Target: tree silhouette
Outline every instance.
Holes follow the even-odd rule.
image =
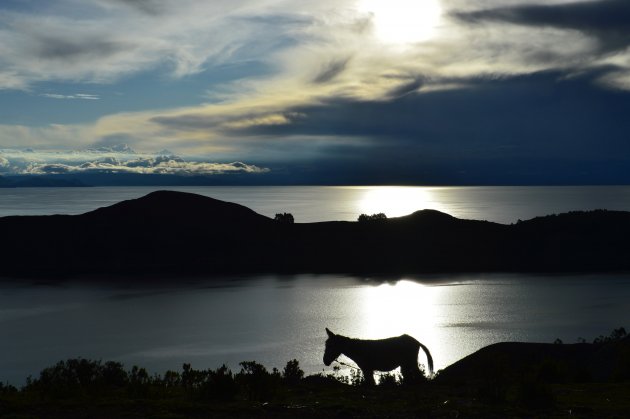
[[[294,222],[294,218],[292,214],[288,213],[284,212],[286,213],[279,213],[275,214],[274,220],[282,224],[293,224]]]

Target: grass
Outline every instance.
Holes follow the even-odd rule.
[[[28,377],[26,385],[19,389],[0,383],[0,418],[78,419],[83,418],[227,418],[254,417],[316,419],[331,417],[382,418],[502,418],[535,417],[566,418],[570,417],[623,418],[630,412],[630,340],[624,328],[618,328],[608,337],[599,336],[592,344],[563,347],[559,340],[555,345],[533,344],[511,344],[491,345],[449,367],[432,379],[406,385],[398,374],[380,374],[378,386],[366,386],[360,370],[352,369],[348,377],[335,367],[331,373],[305,376],[297,360],[290,360],[282,370],[270,370],[253,360],[240,363],[240,371],[234,373],[224,365],[216,369],[196,370],[189,364],[183,364],[181,371],[168,371],[161,375],[151,375],[143,368],[135,366],[128,370],[120,363],[78,359],[62,361],[41,371],[37,378]],[[615,362],[606,379],[595,380],[593,374],[586,374],[589,359],[597,369],[607,364],[602,359]],[[568,360],[577,349],[583,355],[580,362]],[[514,355],[508,363],[502,362],[509,354]],[[559,358],[550,355],[565,354]]]
[[[224,367],[213,370],[195,370],[186,363],[180,372],[169,371],[162,376],[150,376],[141,368],[123,369],[122,364],[76,359],[61,362],[42,371],[39,377],[31,380],[21,389],[5,386],[0,387],[0,418],[158,418],[257,417],[290,418],[356,417],[361,418],[392,417],[448,418],[457,417],[489,418],[521,417],[625,417],[630,410],[630,382],[584,383],[551,383],[527,379],[510,382],[482,382],[474,384],[445,384],[436,379],[411,386],[391,378],[384,379],[376,388],[361,385],[361,376],[344,378],[339,374],[304,376],[296,360],[290,361],[282,371],[270,370],[253,361],[241,363],[241,371],[234,373]]]

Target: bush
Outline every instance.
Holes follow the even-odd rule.
[[[4,382],[0,382],[0,394],[6,394],[17,393],[18,391],[18,389],[12,385],[3,383]]]
[[[38,379],[29,379],[26,388],[39,391],[43,394],[58,397],[66,397],[78,394],[96,394],[108,390],[113,390],[124,387],[128,382],[129,378],[121,363],[109,362],[103,365],[100,361],[95,361],[78,358],[60,361],[56,364],[41,371]]]
[[[392,372],[384,373],[379,375],[379,381],[378,385],[384,387],[391,388],[396,387],[402,384],[402,378],[401,374]]]
[[[227,401],[228,400],[233,400],[238,393],[238,386],[230,369],[226,365],[222,365],[221,367],[215,370],[207,370],[207,378],[201,387],[200,397],[211,399]]]
[[[370,215],[365,214],[361,214],[358,218],[358,222],[362,223],[371,222],[377,222],[381,221],[381,222],[387,219],[387,216],[383,213],[379,213]]]
[[[295,385],[299,383],[303,379],[304,375],[304,371],[299,367],[299,363],[296,359],[292,359],[294,360],[288,361],[283,371],[282,376],[284,382],[289,385]]]
[[[128,391],[132,397],[147,397],[149,393],[150,378],[148,373],[146,369],[134,365],[129,375],[129,382]]]
[[[276,213],[274,219],[275,221],[281,224],[293,224],[294,222],[294,218],[292,214],[290,213]]]
[[[264,366],[254,361],[240,362],[241,368],[240,372],[235,377],[237,384],[243,387],[249,400],[264,400],[270,397],[276,389],[281,378],[279,373],[276,369],[271,375]]]
[[[596,344],[606,343],[619,341],[625,338],[627,335],[625,328],[621,327],[620,328],[614,329],[611,333],[610,335],[605,337],[601,335],[598,337],[594,339],[593,343]]]

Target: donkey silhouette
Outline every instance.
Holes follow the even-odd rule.
[[[406,334],[400,336],[377,340],[368,340],[356,339],[336,334],[326,328],[328,338],[325,343],[325,351],[323,359],[324,364],[328,366],[342,354],[353,360],[361,370],[367,384],[375,386],[374,371],[390,371],[400,366],[405,382],[416,382],[422,378],[422,373],[418,366],[418,361],[419,348],[423,349],[426,355],[430,374],[433,374],[433,360],[428,348],[414,338]]]

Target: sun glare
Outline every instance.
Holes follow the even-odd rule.
[[[432,332],[436,322],[435,301],[438,295],[442,291],[440,287],[430,287],[407,280],[403,280],[393,284],[385,284],[364,289],[362,301],[359,303],[363,311],[364,318],[363,329],[361,335],[371,338],[380,338],[407,333],[426,336]]]
[[[441,17],[441,8],[439,0],[359,0],[359,11],[373,15],[374,32],[376,37],[384,43],[397,44],[405,44],[423,41],[432,37],[435,33]]]
[[[431,192],[431,188],[417,187],[387,186],[378,186],[376,187],[356,187],[363,190],[362,197],[357,201],[358,208],[358,212],[366,214],[384,213],[389,217],[395,217],[407,215],[419,210],[426,209],[442,209],[438,202],[435,202]]]

